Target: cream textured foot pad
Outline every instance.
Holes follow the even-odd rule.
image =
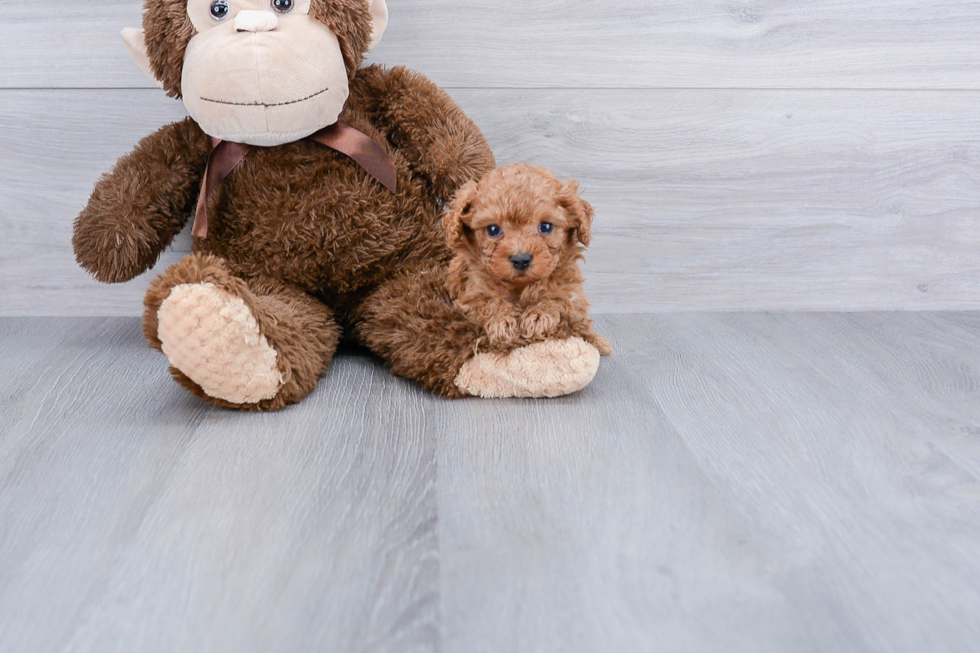
[[[202,388],[206,395],[236,404],[254,403],[275,397],[284,380],[277,367],[277,353],[261,333],[254,317],[241,298],[226,293],[209,283],[176,285],[158,311],[158,335],[170,363]]]
[[[597,349],[580,338],[572,338],[566,340],[537,343],[513,351],[504,356],[486,353],[477,355],[463,365],[455,381],[457,387],[471,395],[487,398],[535,398],[564,396],[581,390],[591,382],[599,367],[600,355]]]

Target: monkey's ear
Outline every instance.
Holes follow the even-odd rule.
[[[592,221],[594,217],[594,208],[579,196],[579,183],[574,180],[570,180],[562,185],[559,195],[559,202],[565,209],[571,221],[579,242],[587,247],[591,241],[591,235]]]
[[[136,28],[126,28],[122,30],[122,37],[132,59],[143,73],[148,78],[161,88],[163,87],[162,83],[156,79],[152,72],[146,50],[144,35],[144,30]]]
[[[444,215],[443,224],[446,233],[447,243],[451,249],[457,249],[465,245],[467,225],[464,218],[471,210],[473,201],[477,194],[477,182],[470,181],[459,189],[449,211]]]
[[[372,32],[369,50],[373,50],[378,45],[381,40],[388,23],[388,11],[385,0],[368,0],[370,7],[370,12],[372,20]]]

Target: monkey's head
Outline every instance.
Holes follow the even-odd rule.
[[[170,95],[182,99],[189,114],[207,134],[215,138],[258,146],[272,146],[299,140],[337,121],[349,95],[349,82],[367,52],[379,42],[387,24],[388,15],[385,0],[146,0],[142,29],[123,30],[124,39],[136,63]]]

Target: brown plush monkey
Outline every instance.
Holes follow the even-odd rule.
[[[462,185],[494,168],[494,158],[481,132],[446,94],[421,75],[402,68],[360,67],[364,53],[380,40],[388,19],[385,0],[146,0],[142,30],[125,30],[123,36],[136,62],[170,95],[181,98],[190,116],[147,137],[99,181],[86,207],[76,220],[73,242],[78,263],[103,283],[126,282],[150,268],[192,216],[197,214],[193,252],[154,281],[145,298],[144,331],[151,345],[167,354],[175,380],[197,396],[218,406],[271,411],[299,401],[317,385],[344,334],[355,338],[385,359],[393,370],[444,396],[556,396],[583,388],[597,372],[598,351],[576,339],[535,343],[500,358],[474,354],[478,333],[453,307],[437,274],[450,258],[440,224],[442,208]]]

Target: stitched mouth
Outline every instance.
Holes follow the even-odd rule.
[[[275,103],[269,104],[257,102],[234,102],[211,99],[202,97],[201,100],[217,104],[236,106],[250,106],[275,107],[291,105],[303,102],[323,94],[329,91],[329,87],[303,98],[285,102]]]

